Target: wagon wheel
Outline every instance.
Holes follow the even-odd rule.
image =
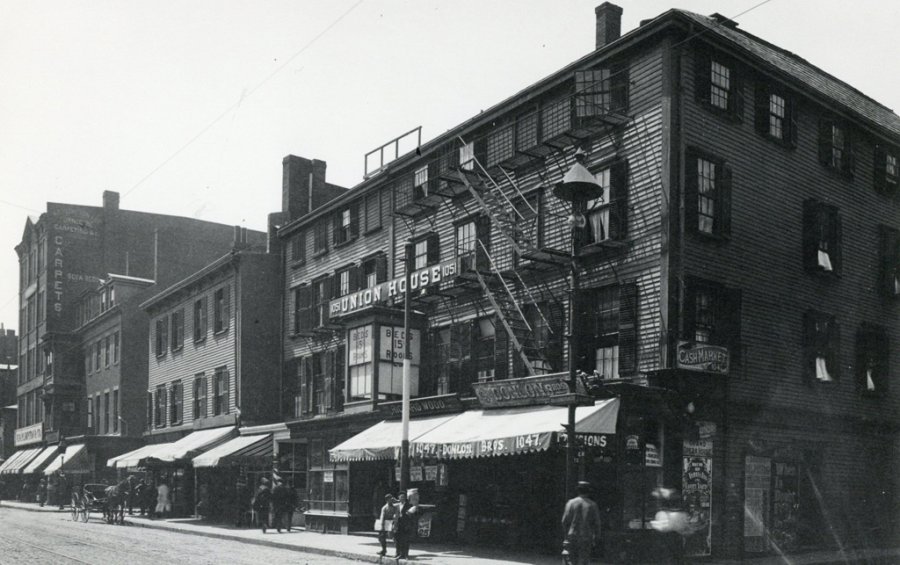
[[[77,521],[79,517],[79,510],[77,505],[76,504],[74,498],[72,502],[71,513],[71,520],[73,521]]]

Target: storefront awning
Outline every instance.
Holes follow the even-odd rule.
[[[167,449],[172,443],[164,443],[160,444],[153,444],[145,446],[115,457],[108,459],[106,466],[121,469],[134,469],[140,467],[142,461],[156,452],[162,450]]]
[[[255,461],[271,464],[274,448],[271,434],[243,436],[236,437],[194,458],[193,463],[194,468],[215,467],[233,464],[244,464]]]
[[[471,410],[458,415],[451,421],[430,431],[411,441],[410,455],[441,458],[468,458],[517,454],[544,451],[550,448],[558,434],[564,431],[563,426],[568,420],[568,407],[540,406],[486,410]],[[576,412],[576,434],[615,434],[619,405],[619,398],[598,401],[594,406],[577,407]]]
[[[86,447],[84,444],[76,444],[67,447],[64,453],[59,454],[44,470],[43,474],[48,476],[58,471],[65,473],[88,473],[92,471]]]
[[[148,462],[165,463],[171,463],[182,460],[190,459],[222,443],[235,436],[237,432],[236,427],[228,427],[209,429],[194,432],[172,443],[168,444],[166,448],[158,450],[146,457]]]
[[[400,449],[402,434],[402,422],[393,420],[378,423],[329,450],[331,460],[339,462],[350,461],[366,461],[392,459],[397,457]],[[409,420],[409,437],[411,441],[420,436],[445,424],[456,417],[454,414]]]
[[[20,472],[27,465],[44,449],[40,447],[35,447],[37,448],[26,449],[16,452],[13,456],[6,460],[0,470],[0,474],[11,474]]]
[[[45,448],[22,470],[23,474],[27,474],[39,472],[45,464],[47,464],[58,452],[58,445],[53,445]]]

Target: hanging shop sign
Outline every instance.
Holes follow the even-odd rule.
[[[471,385],[482,407],[500,407],[550,404],[551,397],[570,393],[567,381],[569,375],[565,373],[550,375],[544,375],[525,378],[475,383]]]
[[[37,443],[43,440],[43,423],[38,423],[33,425],[16,429],[14,437],[14,445],[18,446]]]
[[[730,358],[728,349],[725,347],[685,341],[678,341],[676,368],[687,370],[728,375]]]
[[[457,394],[410,399],[410,416],[421,416],[452,412],[462,412],[463,406]],[[384,412],[390,416],[402,416],[402,401],[394,401],[392,402],[379,403],[378,407],[380,411]]]
[[[329,305],[329,314],[331,318],[343,316],[356,312],[362,309],[402,295],[406,292],[406,279],[404,275],[331,301]],[[410,278],[410,289],[415,290],[432,286],[456,275],[456,260],[451,260],[412,272]]]

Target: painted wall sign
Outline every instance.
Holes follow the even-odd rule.
[[[347,315],[359,310],[401,295],[406,292],[406,279],[404,275],[331,301],[329,305],[329,313],[332,318]],[[453,260],[414,271],[411,275],[410,286],[412,290],[424,288],[440,283],[444,279],[451,278],[456,275],[456,261]]]
[[[16,429],[14,437],[14,445],[17,446],[32,444],[37,443],[43,440],[43,423],[38,423],[33,425]]]
[[[374,337],[372,325],[369,325],[350,329],[348,337],[349,365],[354,366],[371,362],[373,357],[372,353]]]
[[[459,398],[456,394],[434,397],[430,397],[410,399],[410,414],[416,416],[457,411],[460,412],[464,409]],[[398,416],[402,415],[402,401],[379,403],[379,409],[391,416]]]
[[[727,375],[729,371],[729,365],[730,359],[727,347],[683,341],[678,341],[676,364],[677,368],[694,371],[709,372]]]
[[[390,361],[396,363],[403,363],[405,347],[405,335],[402,327],[381,326],[379,354],[379,359],[385,361]],[[420,365],[421,338],[421,334],[420,330],[412,329],[410,332],[410,337],[411,365]]]
[[[519,406],[541,404],[547,404],[552,396],[567,394],[569,390],[567,381],[568,375],[564,373],[552,375],[544,375],[519,379],[504,380],[480,383],[473,383],[472,387],[481,405],[487,407]]]
[[[684,540],[685,554],[689,556],[700,556],[711,555],[711,519],[712,459],[707,457],[683,457],[683,473],[682,496],[684,507],[688,515],[688,519],[692,527],[692,533],[686,536]]]

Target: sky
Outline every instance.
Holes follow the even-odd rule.
[[[281,159],[290,154],[327,161],[327,181],[350,188],[362,181],[365,153],[420,125],[424,143],[595,49],[594,7],[602,0],[227,0],[48,0],[40,2],[0,1],[0,319],[6,329],[18,329],[18,261],[14,247],[20,241],[27,215],[39,216],[48,201],[101,206],[103,190],[119,191],[123,209],[170,214],[265,230],[267,214],[281,209]],[[900,108],[896,21],[900,21],[900,3],[883,0],[718,0],[614,0],[623,8],[622,33],[674,7],[707,15],[718,12],[737,20],[741,28],[804,58],[892,109]]]

